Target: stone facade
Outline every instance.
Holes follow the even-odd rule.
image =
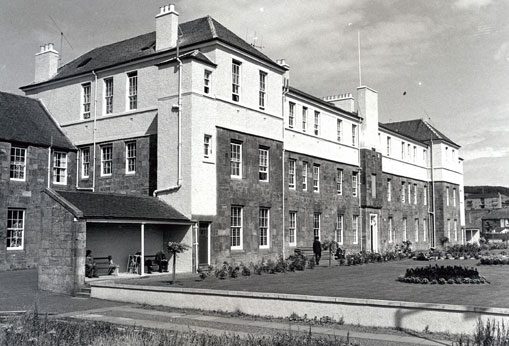
[[[96,191],[118,193],[144,195],[150,195],[157,188],[157,135],[144,136],[146,137],[130,138],[123,140],[100,143],[96,145],[96,149],[97,161],[95,171],[96,177]],[[101,147],[107,145],[112,145],[112,172],[110,176],[101,176]],[[126,173],[126,143],[131,143],[136,142],[136,168],[135,173]],[[84,178],[82,172],[82,157],[79,157],[79,188],[92,188],[93,173],[91,171],[88,177]],[[90,152],[90,168],[92,171],[93,163],[93,150],[92,145],[78,147],[80,150],[88,148]]]
[[[437,240],[436,244],[446,246],[456,244],[461,244],[463,240],[463,230],[460,223],[460,206],[458,193],[459,189],[458,185],[445,182],[435,182],[435,203],[436,219],[435,223]],[[447,237],[448,239],[447,243],[441,244],[441,237]],[[454,203],[454,193],[456,193],[456,203]],[[447,192],[449,192],[449,197],[447,197]],[[456,224],[456,230],[453,228]]]
[[[355,236],[352,224],[354,215],[359,215],[359,199],[353,195],[352,180],[352,175],[359,171],[357,167],[292,152],[285,152],[285,222],[287,234],[287,241],[289,242],[289,232],[290,212],[296,212],[296,247],[311,247],[314,239],[314,213],[320,213],[320,240],[336,240],[336,225],[338,215],[343,215],[343,245],[351,250],[360,249],[360,244],[354,240]],[[295,173],[295,188],[290,188],[289,181],[289,161],[294,160],[296,168]],[[319,192],[313,191],[313,169],[314,165],[319,166]],[[337,180],[338,170],[343,171],[343,179],[341,195],[338,191]],[[306,162],[308,166],[307,181],[307,187],[304,191],[304,177],[303,172]]]
[[[36,267],[38,262],[39,254],[39,245],[41,241],[41,193],[48,185],[48,148],[33,146],[26,146],[4,142],[0,142],[0,245],[0,270],[26,269]],[[7,249],[7,218],[9,209],[17,209],[23,211],[24,216],[23,245],[20,249]],[[26,149],[26,162],[25,181],[10,180],[10,154],[12,145]],[[75,172],[73,163],[75,159],[75,153],[71,152],[67,154],[67,185],[49,183],[51,187],[61,189],[70,189],[75,181]]]
[[[39,260],[38,266],[39,288],[45,290],[68,294],[72,294],[79,290],[81,283],[84,283],[85,273],[86,221],[77,221],[72,213],[67,210],[60,204],[51,199],[45,193],[43,197],[42,216],[42,228],[40,229]]]
[[[277,141],[221,128],[217,128],[217,198],[218,202],[217,213],[211,229],[211,256],[219,263],[225,260],[248,263],[252,261],[258,261],[264,258],[274,258],[279,254],[282,247],[282,156],[282,143]],[[230,245],[230,228],[231,206],[241,206],[243,215],[243,248],[239,250],[231,250]],[[231,141],[242,144],[242,178],[238,179],[230,177],[230,145]],[[269,249],[260,248],[259,233],[259,208],[269,208]],[[259,152],[259,147],[269,149],[269,182],[260,181],[258,172]]]

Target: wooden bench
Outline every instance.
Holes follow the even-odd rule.
[[[107,275],[109,270],[109,262],[108,257],[94,257],[94,261],[96,265],[96,275],[98,276],[103,275]]]
[[[159,264],[155,261],[156,255],[148,255],[144,256],[144,265],[147,269],[146,273],[148,273],[148,271],[147,261],[150,260],[152,264],[152,272],[157,271],[159,271]],[[127,270],[127,272],[136,273],[140,274],[139,270],[137,262],[136,262],[134,266],[130,265],[132,260],[136,261],[138,255],[129,255]],[[165,272],[169,271],[168,270],[167,267]]]

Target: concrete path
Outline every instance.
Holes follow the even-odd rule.
[[[308,326],[304,325],[269,321],[260,321],[235,317],[211,316],[194,313],[178,312],[166,312],[125,305],[124,306],[110,307],[62,314],[55,316],[87,320],[98,320],[123,325],[139,326],[187,332],[194,331],[198,333],[206,333],[214,335],[235,334],[244,337],[251,335],[264,336],[280,332],[303,333],[311,333],[316,336],[340,337],[345,338],[349,335],[350,339],[360,341],[378,341],[370,344],[382,345],[392,345],[396,344],[411,345],[452,345],[450,341],[426,339],[417,336],[384,334],[363,332],[348,331],[348,326],[338,326],[338,328],[317,326]]]

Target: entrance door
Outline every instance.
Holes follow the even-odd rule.
[[[199,227],[198,244],[199,242],[198,257],[199,265],[208,265],[209,263],[209,229],[210,223],[201,222],[199,223]]]
[[[377,218],[377,214],[370,214],[370,225],[371,245],[371,251],[373,252],[377,252],[378,250],[378,233]]]

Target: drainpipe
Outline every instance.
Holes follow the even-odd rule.
[[[96,141],[97,119],[97,75],[94,70],[92,73],[93,74],[95,78],[94,85],[94,111],[93,132],[93,176],[92,187],[92,191],[95,192],[96,180]]]
[[[433,241],[432,243],[433,247],[436,247],[436,227],[435,206],[435,196],[434,175],[433,154],[433,141],[431,136],[430,138],[431,145],[430,148],[430,157],[431,175],[432,195],[433,195],[432,204],[432,210],[430,213],[433,220]]]
[[[178,150],[177,171],[178,169],[177,178],[177,184],[168,188],[158,189],[153,192],[153,196],[156,197],[159,193],[164,192],[171,193],[177,191],[181,188],[182,184],[182,67],[183,65],[179,53],[179,47],[180,41],[178,38],[176,49],[176,59],[178,63],[178,121],[178,145],[177,152]]]
[[[51,135],[50,145],[48,148],[48,165],[47,182],[47,188],[49,189],[51,186],[51,155],[53,138]]]
[[[282,244],[282,248],[283,258],[286,258],[285,249],[286,240],[285,235],[285,219],[286,215],[285,206],[285,143],[284,139],[285,129],[285,115],[284,108],[286,101],[286,94],[288,93],[288,89],[285,84],[285,81],[283,81],[282,105],[282,118],[283,116],[282,123],[282,235],[283,239]]]

